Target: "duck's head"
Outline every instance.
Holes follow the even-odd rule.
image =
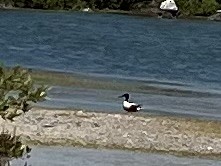
[[[129,95],[130,94],[126,93],[118,97],[120,98],[124,97],[126,102],[127,100],[128,102],[129,96]]]

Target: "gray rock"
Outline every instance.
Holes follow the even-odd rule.
[[[0,8],[7,9],[13,9],[13,8],[12,4],[8,3],[10,4],[0,3]]]
[[[54,127],[56,126],[52,124],[51,124],[44,124],[41,126],[47,128]]]
[[[217,21],[221,21],[221,13],[217,13],[213,15],[209,17],[208,16],[208,20]]]
[[[166,0],[162,2],[161,1],[160,9],[165,10],[178,11],[178,6],[177,8],[176,4],[174,0]]]
[[[172,13],[174,12],[166,11],[162,11],[158,13],[158,18],[164,18],[171,19],[175,19],[177,15],[176,12]]]

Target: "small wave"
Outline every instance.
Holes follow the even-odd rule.
[[[14,50],[21,51],[26,50],[26,48],[13,46],[9,46],[9,49]]]

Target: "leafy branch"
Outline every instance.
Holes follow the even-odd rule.
[[[1,66],[0,67],[0,115],[3,119],[7,119],[13,121],[14,118],[22,114],[23,113],[27,112],[31,109],[31,105],[32,103],[36,103],[44,100],[47,95],[46,91],[48,87],[44,86],[40,86],[34,85],[34,83],[28,71],[18,66],[8,70]]]

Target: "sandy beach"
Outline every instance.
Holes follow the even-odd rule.
[[[22,136],[21,138],[30,145],[50,145],[73,146],[79,146],[95,148],[105,148],[118,149],[133,150],[147,152],[155,152],[189,156],[196,156],[210,158],[221,158],[221,135],[220,122],[216,121],[189,119],[191,118],[184,118],[160,116],[155,116],[146,114],[132,113],[134,114],[126,113],[118,114],[112,113],[102,113],[88,112],[80,110],[49,110],[40,108],[36,108],[23,116],[19,117],[13,122],[6,122],[2,119],[0,119],[1,127],[6,131],[12,132],[16,125],[16,133]]]

